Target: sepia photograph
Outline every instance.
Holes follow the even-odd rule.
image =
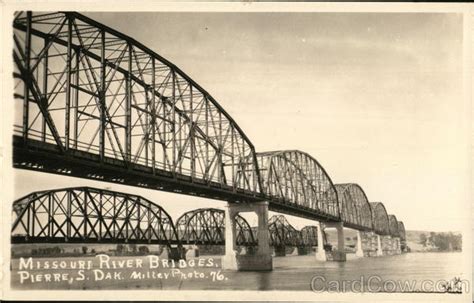
[[[264,3],[180,4],[136,7],[124,1],[122,6],[104,5],[9,5],[2,11],[6,26],[3,32],[2,117],[2,192],[3,298],[54,299],[72,294],[83,299],[204,300],[379,300],[464,302],[472,300],[471,72],[473,17],[470,5],[412,7],[384,6],[379,9],[320,8],[317,4],[293,5]]]

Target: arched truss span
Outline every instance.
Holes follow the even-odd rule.
[[[398,229],[399,235],[401,242],[405,242],[406,240],[406,233],[405,229],[404,224],[402,221],[398,221]]]
[[[285,204],[292,204],[302,209],[306,209],[311,213],[315,213],[322,217],[332,220],[339,220],[339,212],[337,200],[337,194],[333,184],[329,176],[321,165],[311,156],[303,152],[295,150],[277,151],[257,153],[257,158],[259,166],[263,190],[264,194],[270,196],[273,201],[280,201]]]
[[[389,221],[389,225],[390,235],[393,237],[399,237],[398,224],[398,223],[397,219],[395,215],[388,215]]]
[[[182,244],[224,245],[225,241],[225,211],[220,209],[210,208],[202,208],[187,212],[180,216],[176,222],[176,226],[178,237]],[[236,245],[249,246],[256,245],[256,239],[250,226],[246,220],[241,215],[236,215]]]
[[[358,184],[348,183],[344,184],[336,184],[335,186],[337,193],[341,218],[345,226],[361,230],[372,230],[372,216],[370,204],[364,191]]]
[[[14,221],[12,228],[12,243],[124,243],[147,244],[163,244],[168,246],[177,242],[176,232],[171,217],[163,208],[142,197],[135,195],[88,187],[77,187],[35,192],[17,200],[13,203]]]
[[[372,213],[373,231],[378,234],[381,235],[390,235],[389,220],[389,218],[384,205],[380,202],[370,202],[371,209]]]
[[[274,215],[268,220],[268,225],[270,237],[270,245],[275,247],[286,246],[291,246],[295,247],[303,245],[302,233],[293,227],[287,220],[283,215]]]
[[[228,198],[234,194],[236,200],[257,196],[260,192],[260,178],[253,145],[238,125],[210,94],[176,66],[134,39],[78,13],[72,12],[47,13],[18,12],[14,20],[15,97],[17,110],[14,141],[15,151],[14,166],[19,167],[121,183],[214,198]]]

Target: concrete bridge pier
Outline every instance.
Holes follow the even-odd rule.
[[[225,254],[222,259],[222,268],[230,270],[253,271],[265,271],[272,270],[272,266],[273,266],[269,243],[268,220],[268,202],[262,202],[245,204],[227,203],[225,210]],[[257,233],[258,245],[257,252],[254,254],[239,255],[236,250],[236,223],[235,216],[241,212],[256,212],[258,219],[258,226]]]
[[[396,248],[395,244],[396,244],[395,238],[391,236],[387,236],[387,254],[390,255],[394,255],[396,252]]]
[[[326,253],[324,248],[324,244],[323,231],[322,224],[321,222],[317,222],[316,226],[317,228],[317,244],[316,259],[319,261],[327,261]]]
[[[364,252],[362,246],[361,231],[358,230],[357,232],[357,236],[356,251],[355,253],[357,257],[364,257]]]
[[[376,235],[377,237],[377,251],[376,255],[379,256],[383,256],[382,244],[381,237],[380,235]]]
[[[338,222],[334,223],[326,223],[326,227],[332,227],[336,228],[337,232],[338,243],[337,248],[336,250],[331,252],[333,261],[337,261],[344,262],[346,261],[345,244],[343,222]]]
[[[400,239],[401,238],[397,237],[395,239],[395,252],[396,254],[400,254],[402,253],[401,250],[401,246]]]

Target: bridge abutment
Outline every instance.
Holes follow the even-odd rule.
[[[268,202],[257,202],[259,203],[243,204],[228,203],[225,210],[225,254],[222,259],[222,268],[229,270],[254,271],[265,271],[272,270],[273,264],[269,243],[268,222]],[[236,250],[236,223],[235,216],[241,212],[256,212],[258,219],[258,224],[257,233],[258,245],[257,252],[254,254],[239,255]]]

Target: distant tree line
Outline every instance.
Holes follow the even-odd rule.
[[[420,234],[419,243],[423,245],[423,247],[429,247],[434,248],[440,251],[462,251],[462,235],[458,234],[455,234],[451,232],[447,233],[442,233],[431,232],[428,234],[423,234],[425,233]]]

